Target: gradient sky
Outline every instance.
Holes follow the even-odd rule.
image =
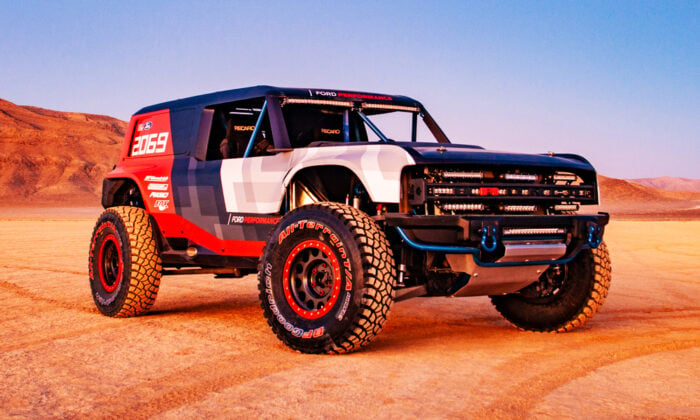
[[[125,120],[140,107],[175,98],[257,84],[362,90],[411,96],[423,102],[453,142],[476,144],[492,149],[537,153],[552,151],[586,155],[603,175],[625,178],[663,176],[700,177],[700,1],[509,2],[505,1],[343,1],[56,1],[0,0],[0,97],[19,104],[62,110],[112,115]]]

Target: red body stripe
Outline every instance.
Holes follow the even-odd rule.
[[[189,239],[193,242],[221,255],[229,256],[258,257],[262,254],[263,247],[265,246],[265,241],[224,240],[217,237],[185,219],[181,216],[176,214],[159,213],[153,215],[162,233],[166,237],[184,237]]]

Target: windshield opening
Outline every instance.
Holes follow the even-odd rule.
[[[392,105],[326,101],[303,101],[284,100],[282,110],[291,145],[295,148],[330,142],[334,143],[343,142],[347,143],[366,142],[413,142],[446,143],[447,139],[434,122],[419,107],[397,106]]]

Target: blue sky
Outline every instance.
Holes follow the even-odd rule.
[[[0,0],[0,97],[21,104],[61,110],[105,114],[125,119],[142,106],[175,98],[257,84],[350,89],[409,95],[423,102],[454,142],[478,144],[491,149],[538,153],[550,151],[578,153],[588,157],[603,175],[625,178],[660,176],[700,177],[700,1],[479,2],[475,1],[361,1],[345,2],[323,1],[22,1]]]

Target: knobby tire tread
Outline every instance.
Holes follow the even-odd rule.
[[[128,291],[124,303],[120,309],[113,317],[123,318],[137,316],[147,313],[155,302],[160,284],[162,272],[162,264],[149,215],[144,209],[135,207],[123,206],[107,208],[104,213],[113,213],[117,215],[126,229],[130,251],[130,276],[128,284]],[[100,221],[94,228],[98,229]]]
[[[392,251],[384,233],[368,215],[353,207],[339,203],[323,202],[303,207],[307,209],[322,208],[327,210],[344,224],[351,233],[361,255],[364,283],[361,310],[354,318],[351,326],[342,337],[319,351],[320,353],[337,354],[350,353],[365,346],[382,330],[393,302],[394,294],[394,281],[396,277]],[[273,315],[269,311],[263,310],[267,321],[279,339],[286,345],[296,350],[301,351],[287,336],[283,328],[276,323]],[[259,288],[261,303],[265,297],[265,289],[262,281],[259,281]],[[259,273],[263,272],[262,257],[258,269]],[[286,217],[294,213],[290,212]]]
[[[592,248],[590,258],[592,263],[593,277],[592,284],[590,288],[585,302],[579,309],[577,313],[568,320],[555,326],[549,327],[534,328],[531,326],[524,326],[516,320],[511,317],[505,308],[492,297],[491,298],[493,304],[496,309],[510,324],[523,331],[550,333],[561,333],[568,332],[580,327],[593,318],[603,304],[608,294],[611,282],[611,262],[607,246],[603,241],[597,248]]]

